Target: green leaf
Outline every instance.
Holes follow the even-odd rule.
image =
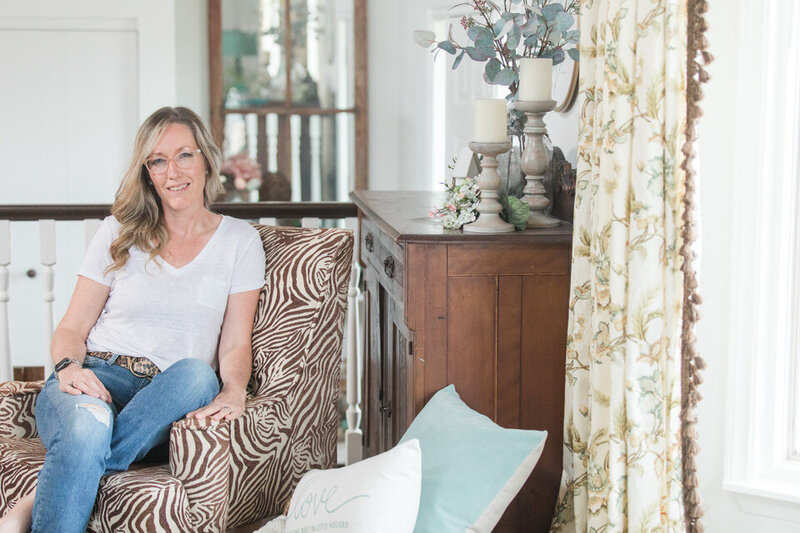
[[[564,6],[558,3],[551,3],[542,7],[541,11],[544,18],[548,23],[554,23],[559,13],[565,12]]]
[[[508,33],[507,40],[506,44],[509,50],[514,50],[518,47],[520,40],[521,35],[521,31],[519,26],[513,23],[512,27]]]
[[[493,29],[494,34],[496,38],[500,38],[508,32],[514,24],[513,20],[505,20],[501,18],[495,22]]]
[[[566,56],[563,50],[559,49],[556,49],[553,53],[552,57],[553,65],[554,66],[559,64],[563,62],[564,61]]]
[[[530,216],[530,210],[529,205],[518,198],[514,196],[503,196],[500,200],[503,210],[504,219],[521,231],[525,229],[527,221]]]
[[[478,62],[482,62],[487,60],[494,55],[494,50],[491,51],[491,54],[487,55],[480,50],[472,46],[467,46],[464,50],[471,59]]]
[[[454,71],[459,65],[463,58],[465,54],[465,50],[462,50],[458,55],[454,61],[452,67]]]
[[[438,43],[438,48],[439,48],[447,52],[452,55],[456,55],[456,49],[454,45],[451,41],[442,41]]]
[[[494,78],[494,82],[499,85],[510,85],[514,82],[515,78],[515,72],[511,69],[507,68],[503,68]]]
[[[415,42],[420,46],[424,48],[428,48],[436,42],[434,32],[427,30],[415,30],[413,36]]]
[[[579,62],[579,50],[576,48],[572,48],[567,51],[567,53],[572,60],[576,62]]]
[[[480,53],[488,58],[496,56],[495,55],[494,41],[490,39],[485,39],[481,38],[475,43],[475,47]]]
[[[577,44],[579,41],[580,34],[579,30],[570,30],[572,31],[567,31],[564,35],[564,36],[568,43],[575,44]]]
[[[561,12],[556,15],[555,22],[556,26],[561,32],[565,32],[569,30],[573,26],[574,22],[574,17],[570,14],[565,12]]]
[[[490,81],[494,82],[495,78],[500,71],[502,67],[500,61],[496,58],[491,58],[488,62],[485,68],[485,72],[486,76]]]
[[[494,37],[492,31],[485,27],[481,26],[473,26],[467,29],[467,33],[468,37],[477,44],[480,39],[492,41]]]

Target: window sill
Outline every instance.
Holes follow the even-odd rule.
[[[749,480],[737,478],[724,478],[722,488],[733,493],[739,507],[745,512],[750,514],[770,517],[793,522],[800,522],[800,483],[787,481],[782,479],[764,477],[756,480]]]

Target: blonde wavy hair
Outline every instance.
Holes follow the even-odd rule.
[[[204,189],[204,205],[207,209],[224,190],[219,174],[222,158],[222,154],[208,129],[196,113],[185,107],[162,107],[149,116],[141,125],[136,135],[131,162],[117,191],[111,212],[121,224],[118,238],[110,246],[111,263],[107,271],[120,270],[127,263],[132,245],[147,253],[151,261],[162,251],[168,240],[168,232],[164,223],[161,201],[152,184],[145,163],[169,124],[183,124],[191,130],[197,145],[205,159],[206,173]]]

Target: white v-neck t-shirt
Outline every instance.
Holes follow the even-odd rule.
[[[109,296],[99,317],[87,337],[87,349],[148,358],[163,371],[172,364],[184,358],[202,359],[216,369],[218,343],[228,295],[261,288],[264,284],[265,257],[260,237],[256,229],[245,221],[225,216],[205,246],[191,262],[179,268],[175,268],[158,256],[152,260],[137,247],[131,247],[129,259],[121,270],[103,273],[111,263],[110,246],[118,236],[120,224],[115,217],[109,216],[103,222],[90,244],[78,274],[110,287]]]

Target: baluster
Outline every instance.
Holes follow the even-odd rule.
[[[321,219],[317,217],[303,217],[301,220],[301,226],[304,228],[321,228]]]
[[[301,140],[300,142],[301,117],[297,115],[291,115],[289,121],[291,132],[290,143],[291,141],[291,175],[287,177],[290,179],[291,187],[291,202],[297,202],[303,201],[303,196],[306,192],[302,188],[300,158]]]
[[[345,464],[349,465],[362,459],[362,449],[361,410],[360,405],[361,401],[362,337],[359,307],[359,302],[361,298],[359,283],[360,267],[358,263],[357,254],[354,254],[352,265],[350,284],[348,291],[347,331],[346,374],[346,399],[348,406],[346,411],[347,429],[345,433],[345,451],[346,455]],[[358,242],[357,219],[347,219],[344,224],[354,230],[355,242]]]
[[[98,219],[84,219],[83,223],[84,231],[85,242],[85,246],[87,249],[90,243],[100,226],[102,221]]]
[[[275,217],[263,217],[259,219],[259,223],[264,225],[277,226],[277,221]]]
[[[277,156],[278,152],[278,140],[279,122],[277,114],[272,113],[267,116],[266,122],[267,134],[267,150],[268,158],[267,165],[263,170],[274,172],[279,170],[278,160]]]
[[[321,138],[322,120],[319,115],[314,115],[309,118],[309,123],[310,165],[310,201],[320,201],[324,198],[330,198],[322,182],[321,171],[322,156],[321,155]]]
[[[8,320],[9,282],[10,246],[10,224],[8,220],[0,220],[0,382],[9,381],[12,379],[13,371],[10,355],[9,325]]]
[[[48,351],[54,329],[53,304],[54,298],[54,271],[53,266],[56,261],[55,220],[50,220],[44,219],[39,221],[40,231],[40,260],[42,267],[42,277],[44,288],[44,292],[43,299],[45,303],[45,330],[47,337],[47,343]],[[48,376],[53,370],[53,365],[49,353],[45,358],[45,376]]]

